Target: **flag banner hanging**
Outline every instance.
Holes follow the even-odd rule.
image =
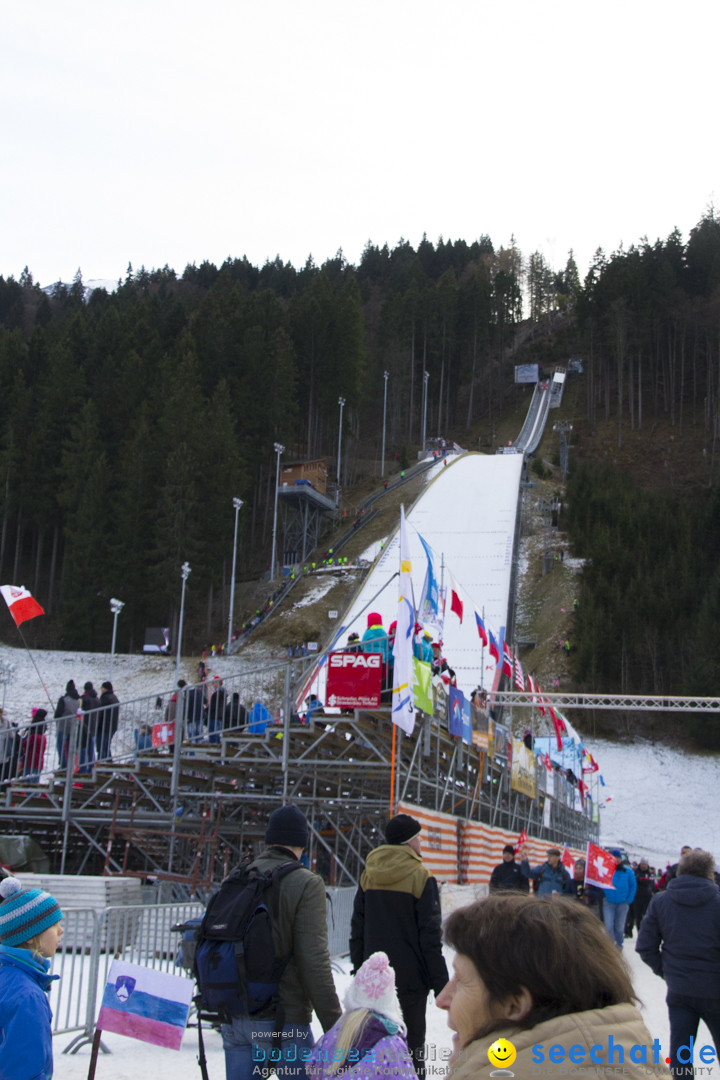
[[[134,1038],[179,1051],[194,991],[194,984],[192,980],[114,959],[110,967],[97,1022],[98,1029]]]
[[[586,863],[585,884],[593,884],[601,888],[607,889],[612,888],[612,881],[616,866],[615,857],[600,847],[588,841]]]
[[[528,842],[528,837],[525,829],[523,828],[518,838],[517,842],[516,849]]]
[[[462,734],[463,741],[468,745],[473,745],[473,739],[472,708],[471,703],[468,699],[464,699],[463,703],[462,718],[463,721]]]
[[[414,669],[413,664],[413,639],[415,623],[415,615],[412,600],[412,567],[404,511],[401,505],[400,538],[400,573],[397,624],[393,651],[394,663],[393,667],[392,720],[407,734],[412,734],[415,723],[415,716],[413,704]]]
[[[464,606],[460,594],[460,590],[452,575],[449,573],[450,611],[457,615],[461,624],[463,620]]]
[[[24,586],[4,585],[0,587],[0,591],[17,626],[24,622],[37,616],[45,614],[44,610]]]
[[[464,695],[462,691],[452,685],[449,689],[449,731],[451,735],[462,737],[463,733],[463,713]]]
[[[484,621],[477,611],[474,612],[479,636],[482,643],[486,648],[488,644],[488,639]]]
[[[413,698],[415,708],[430,716],[433,714],[432,677],[431,665],[414,657],[413,663],[415,678],[415,684]]]
[[[423,537],[418,533],[419,538],[423,546],[427,559],[427,567],[424,585],[419,605],[419,614],[423,622],[426,620],[437,621],[439,609],[439,587],[434,571],[434,563],[431,549]]]
[[[503,646],[503,673],[509,677],[507,678],[512,678],[513,672],[513,658],[512,653],[508,644],[504,641]]]
[[[524,693],[525,689],[525,679],[523,669],[519,658],[515,657],[514,664],[515,662],[515,670],[514,679],[516,688]]]
[[[495,660],[497,665],[500,661],[500,653],[498,644],[491,629],[488,633],[489,640],[488,645],[490,654]]]

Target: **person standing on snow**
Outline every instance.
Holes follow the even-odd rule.
[[[522,872],[520,867],[515,860],[515,850],[513,844],[508,844],[503,847],[502,862],[493,869],[490,880],[489,887],[490,892],[509,890],[529,891],[529,880]]]
[[[355,898],[351,922],[350,955],[354,971],[358,972],[366,959],[376,952],[385,952],[395,973],[398,996],[408,1035],[408,1043],[418,1077],[425,1076],[425,1044],[427,996],[431,989],[438,996],[448,980],[448,971],[442,951],[441,914],[437,882],[422,863],[421,823],[410,815],[398,814],[389,821],[385,830],[386,843],[370,852]]]
[[[704,1020],[710,1031],[716,1051],[720,1051],[720,891],[714,880],[715,859],[710,853],[696,849],[686,853],[679,862],[677,872],[665,891],[654,896],[640,927],[635,948],[643,960],[667,985],[667,1002],[670,1027],[670,1049],[671,1067],[675,1077],[693,1077],[692,1055],[686,1050],[697,1035],[699,1021]],[[678,1055],[683,1050],[683,1061]]]
[[[538,881],[537,895],[541,897],[556,893],[572,895],[572,883],[568,870],[561,864],[561,853],[559,849],[554,847],[547,850],[547,858],[545,863],[531,868],[526,852],[526,845],[522,844],[519,849],[522,860],[520,866],[521,872],[526,878]]]
[[[616,859],[616,869],[613,875],[612,887],[605,889],[603,905],[603,918],[608,932],[619,948],[623,948],[626,921],[629,907],[633,900],[637,889],[637,883],[635,875],[630,866],[624,863],[622,852],[618,849],[610,849],[610,853]]]

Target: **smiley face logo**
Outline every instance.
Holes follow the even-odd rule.
[[[504,1038],[499,1038],[488,1048],[488,1057],[491,1064],[500,1068],[505,1068],[512,1065],[516,1058],[516,1050],[513,1044]]]

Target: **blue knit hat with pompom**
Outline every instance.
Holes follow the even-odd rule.
[[[24,889],[21,881],[14,877],[8,877],[0,881],[0,943],[9,946],[16,947],[24,944],[62,919],[63,913],[56,899],[49,893],[36,888]]]

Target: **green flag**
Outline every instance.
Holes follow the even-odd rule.
[[[415,708],[431,716],[433,715],[433,701],[431,681],[431,665],[415,657],[413,659],[415,678],[414,697],[413,699]]]

